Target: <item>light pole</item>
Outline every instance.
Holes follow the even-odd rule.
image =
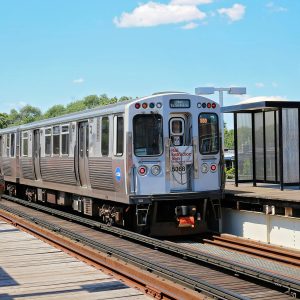
[[[246,88],[244,87],[235,87],[225,88],[205,87],[199,87],[195,89],[195,94],[198,95],[203,95],[214,94],[215,92],[219,92],[219,104],[222,109],[223,106],[223,92],[227,92],[229,94],[237,95],[241,95],[246,94]],[[223,113],[221,113],[220,116],[220,122],[222,130],[222,150],[224,150],[224,124]]]

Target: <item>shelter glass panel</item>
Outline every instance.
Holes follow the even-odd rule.
[[[275,156],[276,147],[275,146],[276,141],[275,138],[275,122],[274,111],[268,111],[270,112],[265,112],[265,130],[266,152],[266,180],[269,181],[274,181],[276,180],[275,163],[276,163]]]
[[[282,123],[283,129],[282,127],[283,143],[283,173],[284,183],[295,183],[299,182],[299,139],[298,116],[298,109],[282,109]]]
[[[237,114],[237,132],[238,154],[238,181],[249,180],[253,180],[252,153],[252,122],[250,113],[244,113],[242,114]]]
[[[259,180],[264,180],[264,151],[263,130],[263,113],[256,113],[255,116],[255,154],[256,174],[256,179]]]

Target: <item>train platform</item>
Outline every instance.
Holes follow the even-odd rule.
[[[70,299],[74,300],[79,299],[117,299],[142,300],[151,299],[135,289],[129,287],[122,282],[117,280],[112,277],[57,249],[25,232],[21,231],[14,227],[0,220],[0,300],[20,299],[24,300],[29,299]]]
[[[238,187],[235,186],[234,182],[227,182],[225,188],[225,194],[226,198],[237,198],[235,199],[241,198],[249,200],[260,200],[264,201],[268,200],[270,201],[285,202],[289,202],[300,203],[300,190],[299,186],[295,186],[287,187],[281,192],[279,184],[273,184],[257,183],[257,186],[254,187],[252,183],[239,183]]]

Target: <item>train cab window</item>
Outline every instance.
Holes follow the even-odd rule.
[[[101,126],[101,150],[102,156],[108,156],[109,152],[109,118],[107,117],[103,117],[102,119]]]
[[[15,133],[13,133],[12,135],[11,133],[10,146],[10,157],[14,157],[15,155]]]
[[[55,155],[59,155],[60,153],[60,126],[54,126],[53,129],[53,154]]]
[[[200,153],[205,155],[210,154],[217,154],[219,151],[219,131],[218,118],[217,114],[213,113],[201,113],[199,116],[199,141]]]
[[[22,135],[22,156],[28,156],[28,132],[23,132]]]
[[[68,155],[69,153],[69,125],[62,125],[61,128],[61,138],[62,150],[61,150],[63,155]]]
[[[123,155],[124,147],[124,121],[123,117],[119,116],[116,116],[114,119],[114,128],[115,133],[114,148],[114,155],[118,156],[122,156]]]
[[[7,134],[6,137],[6,156],[9,157],[10,151],[10,134]]]
[[[184,143],[184,120],[181,118],[172,118],[170,121],[170,136],[172,143],[172,145],[177,146],[182,146]]]
[[[149,115],[144,114],[142,115],[136,115],[133,120],[133,128],[134,152],[136,156],[154,156],[161,155],[163,151],[163,133],[162,128],[163,130],[162,116],[157,114],[153,114]]]
[[[45,131],[45,155],[51,155],[51,142],[52,132],[52,128],[46,128]]]

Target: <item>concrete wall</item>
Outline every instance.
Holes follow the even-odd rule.
[[[223,215],[223,223],[222,221],[223,232],[255,240],[269,243],[300,250],[300,219],[291,217],[272,215],[267,215],[263,213],[246,211],[241,211],[224,208],[222,211]]]

